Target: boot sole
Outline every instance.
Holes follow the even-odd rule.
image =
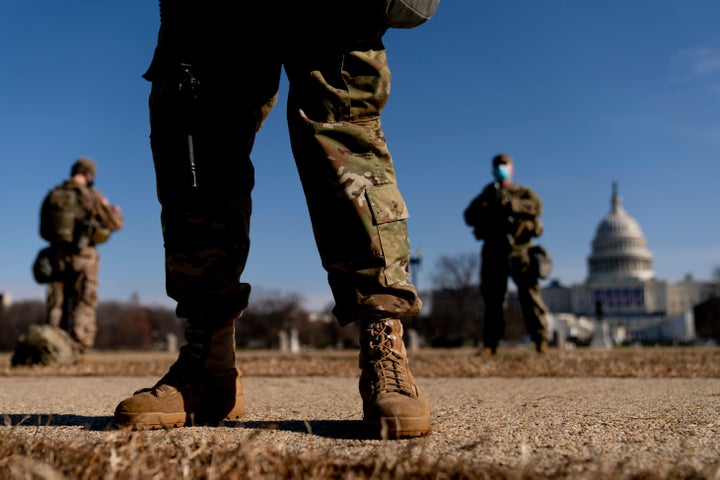
[[[365,422],[372,426],[380,438],[385,439],[393,439],[423,436],[429,434],[431,421],[430,416],[424,416],[420,417],[392,417],[366,418]]]
[[[216,425],[223,421],[232,421],[239,420],[244,414],[244,397],[238,395],[237,399],[238,403],[223,419],[215,420],[207,416],[203,417],[197,414],[191,415],[196,421],[188,423],[188,415],[185,411],[179,412],[144,412],[140,413],[120,412],[115,412],[115,424],[120,428],[131,428],[137,430],[169,429],[195,425],[200,426]]]
[[[135,430],[144,430],[167,429],[181,427],[185,425],[187,417],[186,412],[174,412],[170,413],[152,412],[135,413],[115,412],[115,424],[120,428],[131,428]]]

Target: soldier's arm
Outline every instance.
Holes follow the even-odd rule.
[[[99,191],[94,190],[98,206],[98,215],[104,226],[112,231],[120,230],[124,224],[124,218],[118,205],[111,205],[107,198],[102,195]]]
[[[465,223],[469,226],[473,226],[477,221],[479,206],[478,201],[481,197],[476,197],[464,211],[464,217]]]
[[[465,223],[470,226],[475,226],[481,223],[486,219],[490,200],[494,198],[493,196],[489,196],[487,186],[469,205],[464,212]]]

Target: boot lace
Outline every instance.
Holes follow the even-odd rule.
[[[398,339],[396,335],[392,333],[393,321],[387,320],[373,323],[367,331],[369,338],[369,347],[367,353],[367,361],[372,367],[374,379],[377,383],[375,387],[376,391],[387,393],[394,392],[413,397],[416,395],[414,385],[409,378],[406,367],[406,357],[402,351],[398,350],[396,346],[401,345],[402,339]]]

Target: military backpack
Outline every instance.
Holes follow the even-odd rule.
[[[42,204],[40,216],[40,236],[52,244],[64,244],[77,246],[82,236],[82,225],[85,220],[85,213],[81,203],[81,192],[76,188],[66,183],[55,187],[47,194]]]
[[[67,366],[76,364],[80,357],[80,349],[69,333],[58,327],[48,324],[31,324],[27,331],[18,337],[16,348],[11,358],[11,366],[16,367],[38,365],[51,366],[49,365]]]

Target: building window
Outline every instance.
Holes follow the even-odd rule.
[[[631,297],[629,289],[623,289],[622,292],[622,305],[627,306],[631,305],[631,301],[630,297]]]
[[[636,289],[633,291],[634,303],[635,305],[639,306],[643,306],[644,304],[644,290],[640,289]]]

